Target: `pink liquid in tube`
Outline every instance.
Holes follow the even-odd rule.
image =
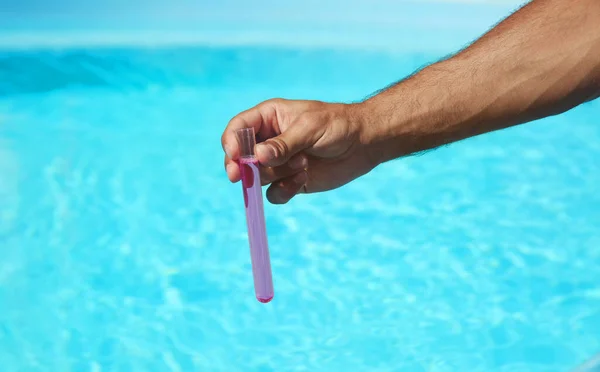
[[[261,183],[259,169],[259,164],[254,155],[255,139],[254,128],[245,128],[237,131],[236,134],[240,149],[240,156],[239,163],[241,175],[248,233],[255,292],[257,300],[263,303],[267,303],[272,300],[274,293],[272,274],[266,229]]]

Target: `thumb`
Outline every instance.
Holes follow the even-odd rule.
[[[258,161],[262,164],[269,167],[274,167],[282,165],[289,161],[294,155],[306,149],[314,144],[312,131],[306,125],[293,125],[283,133],[275,137],[269,139],[261,143],[257,144],[255,151]]]

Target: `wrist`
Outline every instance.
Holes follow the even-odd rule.
[[[344,105],[344,119],[347,123],[349,132],[348,133],[349,137],[354,139],[354,141],[360,151],[365,157],[371,168],[375,167],[382,163],[380,154],[378,154],[376,150],[381,143],[381,140],[385,137],[379,125],[373,125],[379,123],[375,118],[372,105],[365,102],[352,103]]]
[[[370,99],[362,102],[352,104],[352,117],[355,123],[357,130],[360,144],[364,151],[366,157],[373,168],[389,160],[387,154],[391,151],[388,125],[384,123],[384,119],[383,114],[384,110],[380,103]]]
[[[423,150],[422,135],[419,131],[420,119],[411,108],[412,107],[410,95],[414,93],[402,86],[402,82],[391,92],[384,92],[356,105],[361,129],[361,143],[365,146],[367,155],[374,166]]]
[[[417,74],[378,94],[359,104],[363,125],[362,141],[368,149],[369,156],[376,165],[401,157],[424,151],[464,138],[466,134],[461,132],[465,112],[461,109],[462,103],[450,89],[440,89],[440,87],[450,87],[452,83],[449,79],[459,67],[455,61],[447,61],[432,65],[424,69]]]

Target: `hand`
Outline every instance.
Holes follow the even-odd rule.
[[[225,153],[225,166],[230,181],[237,183],[240,179],[240,171],[237,161],[239,157],[239,149],[235,134],[235,130],[246,127],[253,127],[257,136],[256,156],[261,166],[261,180],[263,185],[271,184],[267,191],[267,198],[271,203],[282,204],[287,202],[298,193],[311,193],[325,191],[339,187],[372,170],[376,164],[372,162],[367,149],[364,126],[359,105],[333,104],[315,101],[296,101],[277,99],[264,102],[234,117],[229,123],[222,136],[222,143]]]

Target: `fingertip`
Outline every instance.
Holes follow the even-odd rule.
[[[260,163],[266,166],[274,166],[273,161],[275,157],[275,154],[272,148],[268,144],[258,143],[255,148],[255,155],[259,162]]]
[[[306,183],[308,179],[308,175],[305,170],[291,177],[289,177],[277,183],[272,184],[267,190],[267,200],[273,204],[285,204],[291,200],[302,188]]]
[[[278,205],[279,204],[286,204],[284,203],[287,202],[282,200],[279,195],[281,186],[275,185],[277,184],[273,184],[267,189],[266,196],[267,200],[272,204]]]
[[[223,142],[222,146],[224,151],[228,158],[232,160],[236,160],[238,155],[237,146],[237,142],[234,146],[229,139],[225,139]]]
[[[233,183],[240,181],[241,177],[239,167],[234,162],[230,163],[226,166],[226,172],[229,180]]]

